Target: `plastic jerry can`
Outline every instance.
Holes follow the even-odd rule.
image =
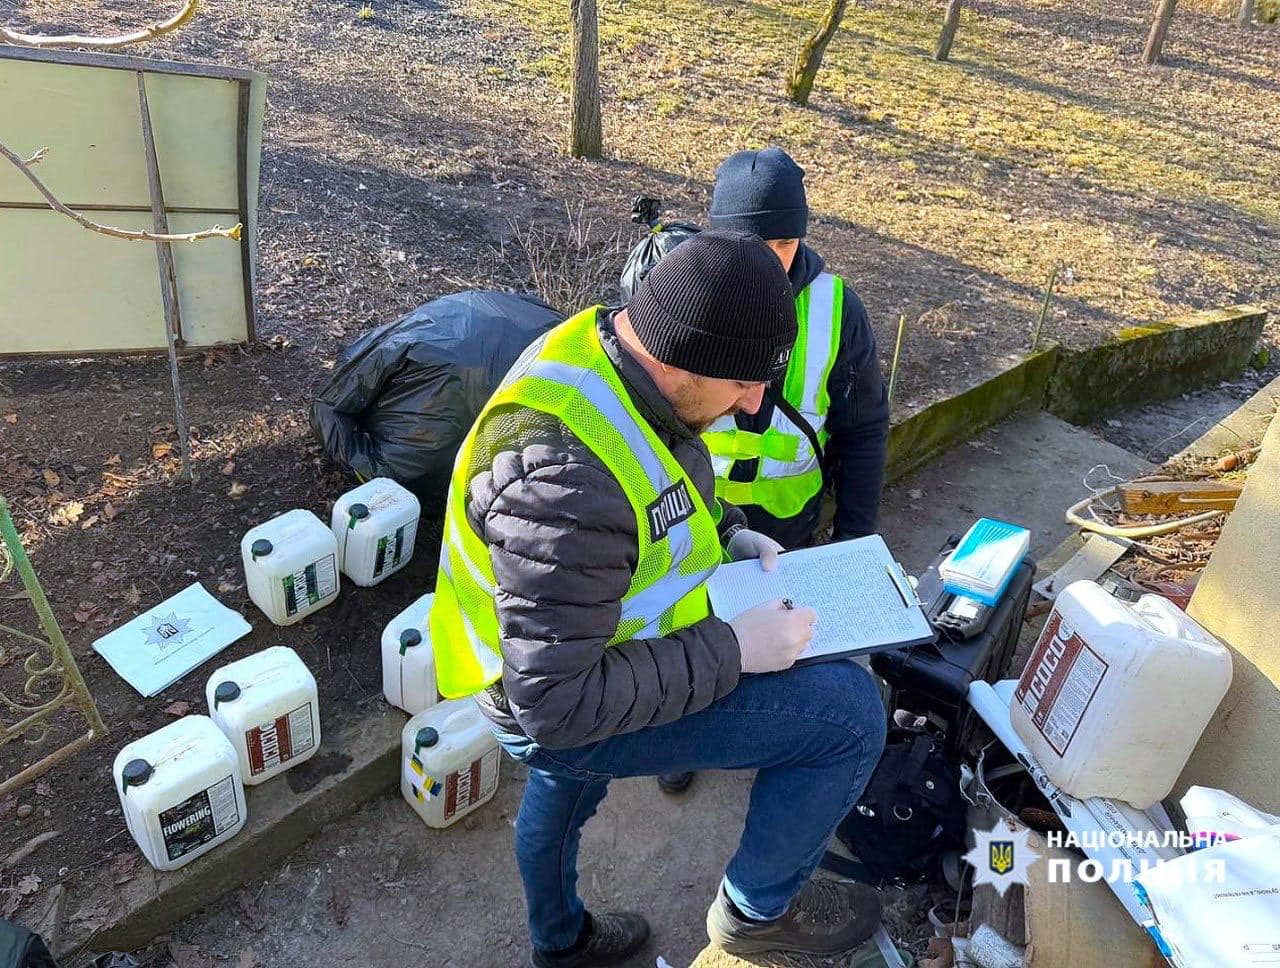
[[[375,478],[343,495],[334,505],[330,526],[339,546],[339,562],[342,572],[360,587],[376,585],[407,564],[412,556],[421,507],[415,495],[391,479]]]
[[[1168,795],[1232,680],[1232,661],[1226,647],[1170,601],[1158,595],[1144,595],[1131,605],[1117,600],[1092,581],[1078,581],[1062,591],[1016,687],[1011,708],[1011,724],[1054,783],[1076,798],[1106,797],[1123,800],[1142,810]]]
[[[123,747],[114,759],[112,772],[128,830],[150,864],[161,870],[176,870],[232,838],[242,829],[246,819],[246,804],[235,752],[231,744],[209,717],[192,715],[180,719]]]
[[[382,634],[381,645],[384,694],[388,703],[406,711],[412,716],[437,703],[438,698],[433,655],[426,621],[434,598],[434,593],[427,593],[412,603],[389,623]]]
[[[429,827],[443,828],[453,824],[491,799],[496,791],[499,777],[499,747],[487,721],[473,700],[461,699],[439,703],[412,717],[403,729],[401,787],[403,796]]]
[[[241,551],[249,596],[271,621],[278,625],[291,625],[332,602],[337,596],[340,586],[337,564],[337,543],[332,532],[310,511],[295,508],[249,530],[242,539]]]
[[[310,758],[317,750],[321,737],[317,686],[313,674],[291,648],[276,646],[219,668],[207,680],[205,692],[211,718],[236,750],[241,780],[247,785],[256,785]]]

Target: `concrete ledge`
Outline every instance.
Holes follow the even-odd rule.
[[[1245,368],[1261,335],[1267,313],[1262,307],[1243,305],[1188,315],[1163,322],[1124,330],[1102,345],[1085,350],[1062,350],[1050,384],[1046,408],[1060,418],[1080,424],[1123,407],[1154,402],[1231,378]]]
[[[248,820],[243,830],[233,840],[175,872],[159,872],[142,863],[140,873],[121,887],[100,888],[94,896],[74,899],[68,910],[103,907],[111,911],[108,922],[91,938],[73,931],[62,939],[60,957],[87,945],[95,950],[132,950],[141,947],[188,915],[200,909],[247,880],[274,872],[292,851],[327,824],[398,784],[400,733],[407,716],[380,703],[367,716],[323,740],[321,748],[310,761],[266,783],[247,789]]]
[[[934,403],[893,424],[889,434],[886,480],[893,482],[926,463],[942,451],[971,439],[983,430],[1026,407],[1042,408],[1057,363],[1059,348],[1055,345],[1028,356],[1009,369],[955,396]]]

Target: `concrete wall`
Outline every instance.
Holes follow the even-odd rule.
[[[1124,330],[1102,345],[1085,350],[1062,350],[1050,385],[1046,407],[1058,417],[1076,423],[1086,423],[1099,416],[1129,406],[1153,402],[1216,383],[1235,376],[1247,365],[1262,331],[1267,312],[1258,306],[1238,306],[1198,313],[1155,324]]]

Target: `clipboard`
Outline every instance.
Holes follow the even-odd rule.
[[[819,614],[813,642],[797,660],[797,664],[830,660],[933,643],[938,638],[908,579],[879,534],[780,554],[778,568],[765,573],[756,559],[721,565],[708,581],[708,590],[714,614],[727,620],[747,609],[776,598],[790,599],[798,606],[811,606]]]

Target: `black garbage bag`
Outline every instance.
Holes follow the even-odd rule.
[[[660,201],[641,196],[633,200],[632,221],[648,226],[648,232],[630,251],[620,279],[621,302],[626,304],[649,272],[676,246],[701,231],[699,227],[690,223],[678,222],[663,223],[660,218]]]
[[[358,338],[338,357],[332,377],[312,405],[311,424],[320,442],[333,461],[351,469],[358,478],[390,477],[418,494],[428,515],[441,514],[455,453],[480,411],[520,352],[564,318],[536,297],[493,291],[471,291],[440,297]]]

